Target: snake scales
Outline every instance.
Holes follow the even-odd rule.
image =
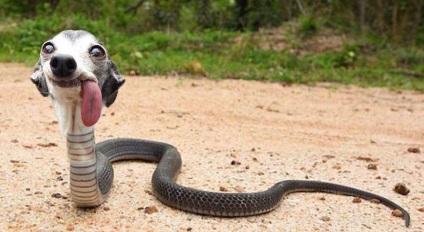
[[[178,174],[182,164],[180,156],[176,148],[170,144],[134,139],[113,139],[96,144],[97,156],[105,156],[107,161],[98,165],[99,183],[107,182],[102,192],[108,192],[108,188],[111,184],[113,177],[113,170],[110,163],[115,161],[136,159],[159,163],[152,177],[153,192],[160,201],[167,205],[183,210],[199,214],[228,217],[257,215],[271,211],[277,207],[285,195],[295,192],[322,192],[359,197],[365,199],[376,199],[385,205],[391,208],[400,210],[403,214],[406,226],[410,225],[410,217],[407,211],[395,203],[381,196],[350,187],[330,183],[315,181],[291,180],[281,181],[265,191],[252,193],[222,193],[203,191],[179,185],[174,181]]]

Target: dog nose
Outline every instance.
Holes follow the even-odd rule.
[[[63,54],[58,54],[54,56],[53,56],[50,62],[50,65],[53,73],[56,77],[67,78],[65,77],[70,77],[76,69],[77,68],[77,64],[75,60],[71,55]]]

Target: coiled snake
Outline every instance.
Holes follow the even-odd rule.
[[[285,195],[295,192],[321,192],[360,197],[367,200],[376,199],[385,205],[391,208],[400,210],[403,214],[406,226],[410,225],[410,217],[407,211],[395,203],[381,196],[357,189],[331,183],[316,181],[292,180],[287,180],[277,183],[266,191],[250,193],[223,193],[203,191],[179,185],[174,181],[180,170],[182,162],[179,154],[176,148],[171,145],[157,142],[134,139],[112,139],[96,144],[97,156],[105,156],[107,161],[102,164],[98,163],[99,183],[107,182],[110,187],[113,177],[113,169],[108,161],[112,162],[122,160],[136,159],[159,163],[152,177],[153,192],[158,199],[165,204],[179,209],[195,213],[207,215],[228,217],[256,215],[271,211],[277,207]],[[109,191],[105,188],[102,192]]]

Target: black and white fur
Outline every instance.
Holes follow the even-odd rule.
[[[50,96],[53,102],[60,124],[62,131],[66,134],[78,128],[72,128],[73,124],[68,116],[76,114],[73,108],[73,114],[66,113],[68,107],[71,107],[72,102],[80,101],[81,83],[84,80],[91,80],[96,82],[101,90],[103,103],[104,106],[108,107],[113,104],[117,96],[118,90],[125,82],[124,78],[120,75],[115,64],[111,61],[105,48],[102,43],[95,38],[91,33],[81,30],[75,31],[71,30],[67,30],[60,33],[44,43],[41,50],[39,59],[31,76],[31,80],[37,87],[40,93],[45,97]],[[55,57],[65,55],[75,60],[76,65],[75,69],[66,77],[55,75],[50,61]],[[90,51],[94,48],[101,49],[105,55],[100,58],[91,56]],[[45,53],[46,45],[53,46],[54,50],[52,53]]]

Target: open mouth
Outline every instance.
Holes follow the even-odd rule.
[[[62,88],[68,88],[77,87],[81,85],[82,80],[81,80],[77,78],[76,79],[64,81],[60,81],[51,79],[53,85],[58,86]]]

